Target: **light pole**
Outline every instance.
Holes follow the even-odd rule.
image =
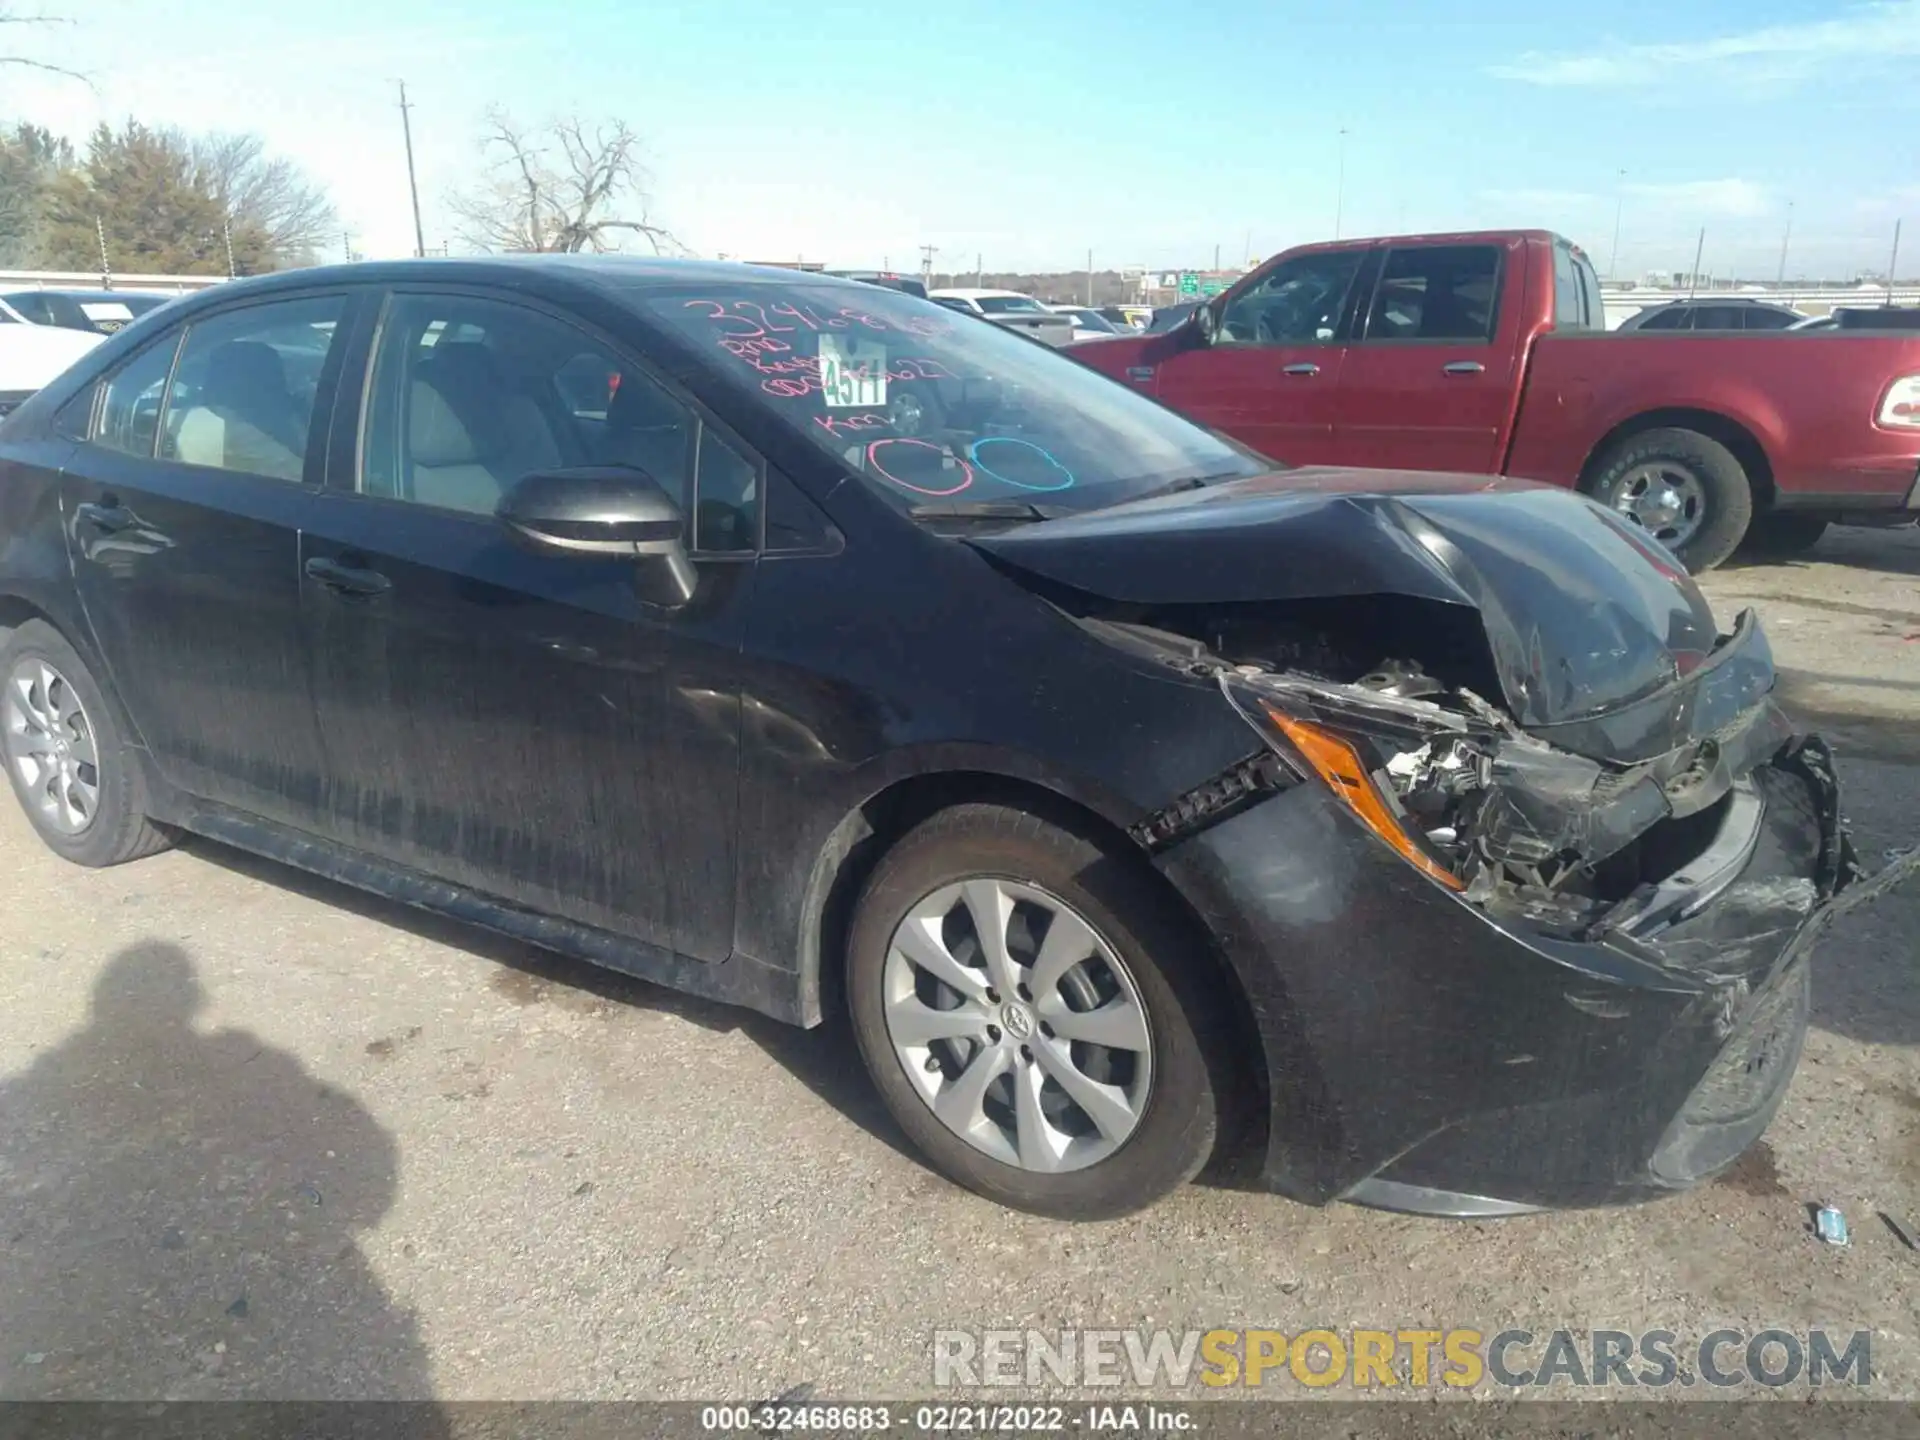
[[[1626,172],[1623,167],[1617,171],[1616,184],[1616,215],[1608,271],[1608,280],[1612,281],[1617,279],[1617,264],[1624,200],[1624,179]]]
[[[416,235],[416,257],[424,257],[426,252],[421,217],[410,124],[410,105],[407,99],[404,81],[397,81],[399,89],[399,107],[402,117],[412,212]]]
[[[1336,213],[1334,225],[1334,239],[1341,239],[1344,193],[1344,158],[1346,138],[1349,132],[1343,127],[1338,130],[1337,150]]]
[[[1777,285],[1784,285],[1794,205],[1790,200],[1787,205],[1787,212],[1781,247],[1777,277]]]

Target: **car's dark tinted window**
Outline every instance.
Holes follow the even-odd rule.
[[[789,479],[775,471],[768,470],[765,527],[765,545],[769,552],[822,550],[830,543],[831,531],[824,517]]]
[[[1026,296],[981,296],[975,302],[984,314],[1032,313],[1046,313],[1038,301]]]
[[[1296,345],[1330,342],[1336,338],[1351,287],[1364,257],[1362,251],[1348,250],[1303,256],[1281,264],[1257,283],[1233,295],[1223,310],[1219,338],[1229,342]]]
[[[1731,331],[1744,329],[1748,312],[1751,307],[1735,305],[1707,306],[1695,307],[1692,328],[1696,331]]]
[[[99,423],[91,443],[135,456],[152,457],[155,451],[162,401],[180,339],[177,332],[137,353],[107,379]]]
[[[1500,251],[1494,246],[1437,246],[1394,249],[1389,255],[1376,289],[1365,335],[1366,341],[1421,340],[1484,341],[1492,339],[1497,293]]]
[[[1673,306],[1658,311],[1637,322],[1635,329],[1654,331],[1663,330],[1677,330],[1691,328],[1694,312],[1689,307]]]
[[[347,302],[337,295],[256,304],[212,316],[189,327],[168,393],[160,449],[163,459],[291,481],[302,477],[321,375]]]
[[[1800,317],[1795,314],[1766,307],[1755,306],[1749,309],[1744,329],[1753,330],[1774,330],[1783,329],[1795,323]]]
[[[702,551],[750,551],[758,544],[758,461],[707,426],[684,404],[605,345],[563,320],[521,306],[458,296],[401,295],[392,300],[381,325],[361,453],[359,486],[363,493],[489,516],[515,481],[538,470],[584,465],[627,465],[645,472],[681,506],[692,504],[693,546]]]

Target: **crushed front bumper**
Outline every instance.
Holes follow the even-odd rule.
[[[1582,935],[1543,923],[1524,908],[1475,905],[1426,881],[1364,831],[1321,785],[1296,784],[1164,850],[1156,859],[1212,926],[1247,995],[1265,1057],[1269,1131],[1262,1178],[1272,1189],[1314,1204],[1339,1199],[1427,1213],[1466,1215],[1630,1202],[1681,1189],[1728,1165],[1762,1133],[1786,1092],[1807,1025],[1811,948],[1838,916],[1920,870],[1917,853],[1864,880],[1842,826],[1837,781],[1823,743],[1792,740],[1750,773],[1709,854],[1721,860]]]

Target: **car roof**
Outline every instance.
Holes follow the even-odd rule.
[[[984,288],[939,288],[928,291],[931,297],[941,297],[967,299],[1012,297],[1026,299],[1034,298],[1022,292],[1004,289]]]

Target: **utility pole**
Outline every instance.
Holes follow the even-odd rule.
[[[1093,253],[1090,248],[1087,253],[1087,260],[1086,273],[1087,277],[1086,288],[1086,304],[1091,307],[1094,301]]]
[[[223,237],[229,278],[235,278],[236,270],[232,240],[230,217],[223,217]]]
[[[923,284],[931,285],[933,269],[933,258],[937,251],[937,247],[930,244],[924,244],[919,247],[922,253],[922,276]]]
[[[1702,227],[1697,244],[1695,260],[1689,278],[1689,300],[1693,299],[1697,290],[1700,266],[1704,248],[1705,227]]]
[[[410,105],[406,97],[405,81],[397,81],[399,92],[399,107],[402,118],[412,212],[416,234],[416,257],[424,257],[426,252],[421,216],[410,124]]]
[[[343,230],[343,257],[346,263],[353,262],[352,233],[348,230]]]
[[[1792,201],[1788,201],[1787,212],[1781,247],[1777,278],[1777,285],[1784,285],[1794,205]]]
[[[1887,280],[1887,303],[1890,307],[1894,302],[1894,296],[1901,236],[1902,221],[1896,219],[1892,253],[1889,264]]]
[[[1617,280],[1617,264],[1624,200],[1624,179],[1627,172],[1622,168],[1617,171],[1616,184],[1616,216],[1607,277],[1609,281]]]
[[[110,264],[102,220],[96,215],[96,234],[100,257],[103,288],[112,289]]]
[[[1213,269],[1216,274],[1219,272],[1220,268],[1221,247],[1217,242],[1214,250]]]
[[[976,252],[976,288],[983,288],[984,280],[983,257],[981,253]]]
[[[1344,195],[1344,159],[1348,130],[1344,126],[1338,130],[1337,152],[1336,213],[1334,223],[1334,237],[1337,241],[1341,236]]]

